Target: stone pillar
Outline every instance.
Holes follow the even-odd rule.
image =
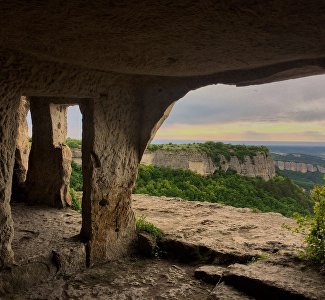
[[[11,244],[13,237],[13,222],[11,216],[11,211],[10,204],[12,181],[14,161],[15,145],[15,140],[17,132],[17,112],[19,104],[19,94],[14,92],[13,87],[4,85],[1,81],[0,96],[0,269],[9,266],[13,263],[14,259],[13,250],[12,252]]]
[[[98,263],[116,259],[130,253],[136,237],[135,230],[135,217],[131,207],[131,193],[136,179],[138,167],[144,150],[152,134],[147,134],[145,139],[142,134],[143,128],[148,126],[148,132],[152,132],[157,123],[164,114],[166,107],[160,111],[155,122],[151,123],[144,123],[144,101],[137,99],[131,87],[112,87],[107,95],[103,95],[99,98],[83,102],[80,106],[83,116],[83,139],[82,156],[83,178],[82,225],[81,236],[87,244],[87,265],[92,265]]]
[[[28,131],[27,116],[29,109],[29,102],[25,97],[21,97],[20,103],[18,111],[18,130],[16,140],[15,161],[13,174],[12,193],[11,199],[15,201],[24,201],[24,187],[26,179],[28,167],[28,162],[30,149]]]
[[[29,168],[26,181],[27,201],[31,204],[43,204],[54,207],[62,208],[67,205],[71,205],[71,198],[69,193],[69,189],[71,170],[71,160],[72,158],[70,148],[65,144],[67,132],[67,119],[66,110],[67,106],[50,103],[52,99],[45,99],[34,97],[30,99],[30,107],[33,125],[32,144],[29,162]]]

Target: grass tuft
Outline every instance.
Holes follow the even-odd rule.
[[[153,235],[156,239],[156,240],[160,240],[162,237],[162,233],[160,229],[158,228],[153,224],[147,221],[145,216],[141,216],[137,218],[136,223],[136,228],[137,232],[139,232],[144,231]]]

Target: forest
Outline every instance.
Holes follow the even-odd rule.
[[[309,196],[300,188],[294,184],[291,180],[281,176],[277,176],[269,181],[266,181],[260,178],[244,177],[232,172],[217,172],[211,176],[204,177],[188,170],[175,170],[168,168],[161,168],[141,165],[139,169],[137,182],[133,193],[145,194],[159,196],[177,197],[193,201],[205,201],[225,204],[237,207],[247,207],[257,211],[268,212],[278,212],[286,216],[291,216],[295,213],[299,213],[303,215],[309,215],[312,211],[313,204]]]
[[[306,183],[302,178],[297,177],[293,178],[294,182],[285,176],[291,175],[284,172],[278,173],[276,177],[268,181],[263,180],[262,178],[241,176],[232,171],[224,172],[220,170],[209,176],[202,176],[188,170],[164,168],[152,166],[140,165],[138,172],[137,180],[133,191],[134,193],[158,196],[178,197],[190,201],[205,201],[240,207],[250,208],[254,211],[271,212],[278,212],[286,216],[291,216],[295,213],[299,213],[303,215],[308,215],[312,213],[313,203],[309,195],[304,192],[297,184],[307,188],[311,188],[311,182]],[[221,154],[228,160],[232,156],[237,156],[241,161],[246,156],[255,156],[256,152],[269,153],[267,148],[263,146],[232,145],[216,142],[184,144],[179,145],[175,144],[161,144],[163,145],[152,144],[148,146],[148,151],[156,151],[160,149],[172,151],[202,151],[206,153],[217,163]],[[70,183],[71,188],[75,191],[82,191],[82,167],[72,160],[72,171]],[[67,143],[71,148],[81,148],[81,141],[68,138]],[[320,178],[317,183],[321,183]]]

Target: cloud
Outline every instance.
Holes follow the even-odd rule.
[[[185,97],[178,101],[166,122],[167,125],[175,123],[192,124],[227,123],[244,121],[245,122],[261,122],[298,121],[303,122],[320,121],[325,120],[325,75],[302,78],[256,86],[238,87],[223,85],[217,85],[205,87],[188,93]]]

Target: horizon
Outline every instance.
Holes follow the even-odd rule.
[[[176,144],[190,144],[195,143],[216,142],[220,142],[226,144],[232,144],[236,145],[240,144],[247,145],[258,145],[287,146],[301,146],[305,145],[306,146],[321,147],[325,147],[325,142],[316,142],[310,141],[312,142],[298,141],[245,141],[238,141],[216,140],[178,140],[174,139],[168,140],[158,140],[154,139],[150,144],[167,144],[171,143]],[[67,138],[79,140],[80,140],[81,142],[82,138],[76,138],[68,136]]]

